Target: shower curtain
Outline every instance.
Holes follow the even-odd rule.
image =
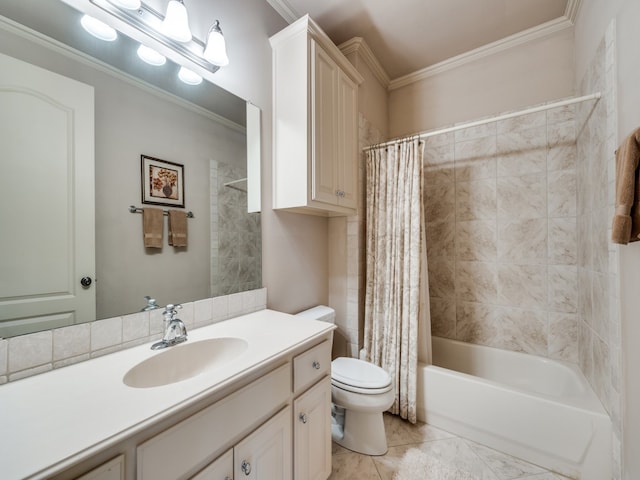
[[[430,363],[430,326],[422,197],[422,167],[423,145],[417,137],[400,141],[386,147],[375,147],[366,151],[366,280],[364,342],[365,359],[387,370],[392,377],[396,395],[395,402],[389,411],[416,423],[416,401],[419,342],[421,359]]]

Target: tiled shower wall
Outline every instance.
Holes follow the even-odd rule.
[[[576,118],[579,126],[577,141],[578,162],[577,177],[578,250],[578,276],[579,296],[578,301],[579,365],[612,419],[614,428],[613,448],[614,464],[614,479],[620,479],[620,441],[622,437],[620,392],[622,384],[621,347],[621,325],[619,311],[618,246],[609,242],[615,199],[615,154],[617,134],[615,59],[615,22],[607,30],[579,87],[580,94],[601,92],[602,98],[597,102],[584,103],[578,106]]]
[[[567,106],[426,138],[424,162],[427,238],[432,334],[444,337],[576,362],[578,358],[578,284],[576,232],[576,146],[575,107]]]
[[[246,178],[246,168],[243,168],[212,160],[210,173],[211,199],[211,296],[225,295],[260,288],[262,284],[261,277],[261,232],[260,213],[247,213],[247,181],[233,183],[229,186],[224,184]]]

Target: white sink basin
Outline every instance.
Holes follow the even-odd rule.
[[[162,386],[185,380],[211,369],[217,368],[227,363],[244,352],[249,344],[241,338],[225,337],[197,341],[191,343],[187,342],[176,346],[170,347],[160,353],[137,364],[128,371],[123,378],[123,382],[128,386],[136,388],[144,388]]]

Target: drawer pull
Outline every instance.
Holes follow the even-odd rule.
[[[301,413],[299,415],[299,420],[304,424],[306,424],[308,420],[308,419],[306,415],[307,414]]]
[[[318,361],[314,361],[312,364],[313,368],[317,370],[319,370],[321,366],[319,362]]]
[[[244,474],[248,476],[251,472],[251,465],[245,460],[243,460],[241,464],[241,469]]]

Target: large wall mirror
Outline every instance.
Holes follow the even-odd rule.
[[[141,311],[146,305],[145,296],[154,297],[158,304],[187,302],[261,287],[261,241],[259,203],[259,143],[260,111],[242,99],[206,81],[196,87],[181,83],[176,76],[178,66],[169,62],[160,69],[143,63],[136,57],[137,44],[120,33],[116,42],[106,43],[92,38],[80,28],[80,13],[58,0],[9,0],[0,4],[0,54],[90,86],[94,96],[94,179],[94,200],[95,238],[94,249],[95,271],[86,273],[95,277],[90,288],[94,290],[95,314],[81,316],[40,313],[26,316],[15,307],[30,295],[14,285],[45,277],[39,273],[50,263],[55,267],[68,252],[58,256],[52,231],[46,226],[55,224],[60,207],[42,200],[23,210],[20,204],[3,197],[2,221],[16,230],[30,229],[28,246],[0,239],[0,337],[7,337]],[[165,219],[163,248],[145,249],[142,238],[142,214],[130,212],[129,206],[147,207],[141,203],[141,155],[177,163],[184,166],[185,210],[194,213],[188,220],[188,246],[178,248],[168,245]],[[47,155],[32,153],[27,161],[37,172],[38,161],[47,162]],[[45,259],[32,262],[27,276],[14,259]],[[15,161],[0,144],[0,164]],[[21,123],[37,132],[37,125],[26,118]],[[26,137],[37,145],[42,132]],[[80,290],[80,278],[74,278],[72,289]],[[14,124],[10,115],[4,115],[5,124]],[[14,180],[13,193],[23,190]]]

